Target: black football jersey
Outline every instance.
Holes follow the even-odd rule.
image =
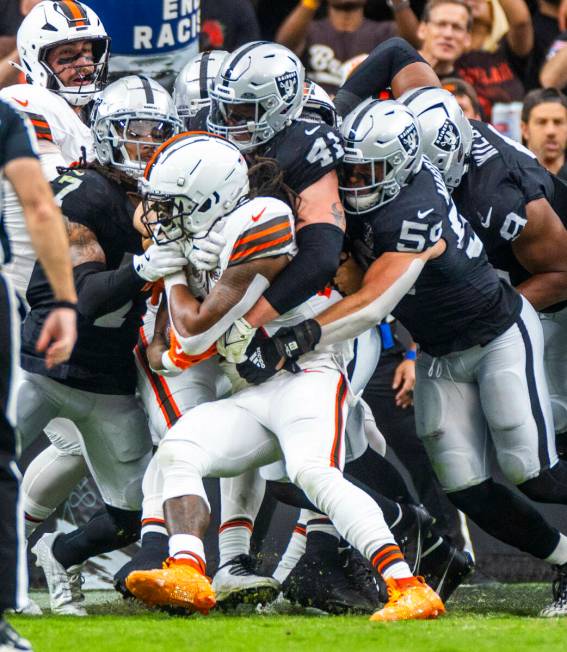
[[[291,190],[298,194],[317,181],[330,171],[337,168],[344,154],[341,137],[338,131],[322,121],[318,123],[300,118],[295,120],[266,143],[258,147],[247,157],[249,164],[253,164],[256,157],[270,158],[276,160],[284,176],[283,181]],[[191,128],[197,130],[206,130],[206,120],[209,110],[205,108],[200,111],[191,122]]]
[[[513,286],[529,277],[529,273],[517,261],[512,249],[512,243],[520,234],[527,223],[526,204],[536,199],[545,198],[552,203],[554,194],[553,182],[551,176],[528,150],[518,143],[503,137],[491,126],[472,119],[473,139],[469,168],[460,185],[453,193],[453,198],[461,215],[467,219],[483,242],[490,262],[495,268],[508,272]]]
[[[78,339],[69,361],[50,370],[45,369],[43,358],[36,353],[35,344],[42,326],[53,302],[53,295],[41,265],[36,262],[27,292],[30,311],[23,325],[22,348],[22,366],[28,371],[45,375],[76,388],[104,394],[130,394],[135,391],[136,373],[132,352],[137,340],[138,332],[145,309],[145,296],[141,293],[120,308],[93,321],[80,314],[78,316]],[[132,224],[134,209],[125,190],[119,185],[96,170],[67,170],[52,182],[52,188],[65,216],[69,221],[81,224],[93,231],[106,256],[106,271],[118,268],[125,256],[142,253],[141,237]],[[75,283],[79,292],[83,281],[92,270],[91,262],[74,268]]]
[[[394,200],[366,214],[347,217],[348,229],[353,254],[365,270],[382,254],[388,252],[421,252],[443,238],[448,245],[444,254],[426,264],[414,287],[401,301],[393,312],[424,351],[434,356],[438,356],[488,343],[507,329],[516,320],[521,308],[521,299],[516,291],[499,278],[489,263],[481,242],[468,223],[460,217],[437,169],[426,158],[423,167]]]

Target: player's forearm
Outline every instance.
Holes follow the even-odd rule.
[[[319,3],[317,0],[302,0],[288,16],[286,20],[282,23],[277,32],[275,37],[275,41],[291,49],[299,55],[302,53],[308,28],[316,13]]]
[[[540,72],[540,83],[545,88],[563,88],[567,83],[567,47],[564,47],[543,65]]]
[[[518,56],[527,56],[533,48],[534,40],[533,26],[531,16],[527,4],[522,0],[500,0],[500,4],[505,14],[509,24],[509,29],[506,38],[512,52]]]
[[[409,3],[405,0],[393,0],[393,5],[392,9],[393,15],[398,31],[399,36],[407,41],[417,48],[421,46],[421,42],[417,35],[419,22]]]
[[[537,310],[543,310],[558,303],[567,300],[567,272],[549,272],[535,274],[528,279],[515,287],[532,305]]]
[[[351,76],[339,90],[335,98],[335,105],[338,112],[341,116],[345,116],[362,100],[378,93],[391,86],[396,98],[410,88],[424,86],[440,86],[439,79],[433,70],[413,47],[402,38],[392,38],[377,46],[363,62],[356,69]]]

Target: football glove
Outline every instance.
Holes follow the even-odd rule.
[[[239,375],[250,383],[259,384],[267,380],[283,368],[293,373],[297,373],[300,369],[295,362],[302,354],[312,351],[321,336],[321,328],[315,320],[307,320],[299,324],[291,327],[280,328],[270,339],[262,330],[257,331],[251,341],[246,351],[247,360],[236,365]]]
[[[223,235],[214,231],[210,231],[205,238],[196,238],[192,240],[193,247],[188,257],[189,262],[198,270],[203,271],[210,271],[218,267],[219,259],[225,245],[226,241]]]
[[[243,362],[246,358],[246,350],[256,331],[256,328],[251,326],[245,318],[239,318],[233,324],[217,341],[217,347],[218,351],[228,362],[235,363]]]
[[[149,282],[154,282],[164,277],[179,271],[187,265],[187,260],[183,255],[181,250],[177,243],[170,243],[159,245],[153,243],[143,254],[133,256],[133,263],[135,271],[140,277]]]

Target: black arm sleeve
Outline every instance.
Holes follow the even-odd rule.
[[[138,276],[133,267],[132,260],[129,255],[118,269],[109,271],[103,263],[95,262],[82,263],[73,269],[78,298],[78,310],[80,314],[89,319],[95,319],[117,310],[129,301],[134,299],[145,284],[145,280]]]
[[[387,40],[377,46],[370,54],[357,68],[337,93],[334,100],[335,106],[339,114],[344,117],[365,98],[375,95],[388,88],[398,72],[410,64],[425,61],[413,47],[402,38],[396,37]]]
[[[296,238],[298,252],[291,262],[276,278],[273,283],[264,293],[264,297],[279,314],[283,314],[299,305],[324,288],[333,278],[339,265],[343,242],[344,234],[337,226],[325,223],[316,223],[307,225],[297,232]]]

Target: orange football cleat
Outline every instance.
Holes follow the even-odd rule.
[[[190,562],[185,559],[179,559],[169,558],[160,570],[134,571],[127,576],[125,583],[129,591],[138,599],[151,606],[172,606],[185,608],[191,611],[198,611],[205,614],[216,605],[215,593],[208,578],[203,574]]]
[[[441,599],[425,582],[421,576],[399,580],[391,578],[385,580],[389,599],[385,606],[370,617],[370,621],[383,622],[420,619],[431,619],[437,617],[445,612],[445,608]]]

